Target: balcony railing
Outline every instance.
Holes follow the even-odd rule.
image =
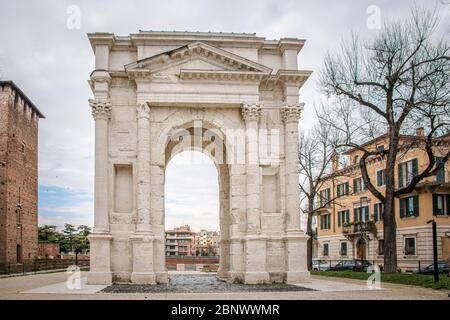
[[[372,221],[366,221],[364,222],[360,222],[344,224],[343,227],[343,233],[349,235],[353,234],[366,233],[368,232],[376,234],[377,230],[374,222]]]

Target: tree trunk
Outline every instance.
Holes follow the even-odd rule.
[[[395,188],[395,167],[398,148],[398,132],[392,125],[389,131],[389,150],[386,161],[386,172],[385,206],[385,212],[383,222],[384,256],[384,272],[392,273],[397,271],[397,259],[396,234],[395,198],[394,196]]]
[[[306,232],[309,237],[308,241],[307,242],[307,262],[308,270],[312,270],[313,247],[313,232],[312,228],[313,208],[313,200],[308,200],[308,209],[307,228],[307,232]]]
[[[392,273],[397,271],[397,260],[396,237],[396,232],[395,209],[395,199],[392,192],[386,192],[385,212],[383,233],[384,239],[384,272],[388,272]]]

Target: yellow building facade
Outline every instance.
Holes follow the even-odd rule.
[[[347,164],[340,169],[338,156],[333,162],[333,172],[324,178],[317,201],[318,213],[316,218],[317,224],[317,257],[335,263],[340,260],[351,259],[365,259],[379,265],[383,264],[383,221],[384,208],[380,202],[364,185],[359,166],[359,160],[364,152],[354,149],[342,155],[347,158]],[[450,254],[450,162],[448,160],[443,169],[433,176],[426,178],[418,184],[412,193],[403,195],[395,199],[395,212],[397,228],[397,249],[398,265],[404,272],[424,267],[432,263],[433,254],[432,241],[432,227],[429,221],[433,219],[437,222],[438,240],[438,255],[440,260],[447,260]],[[405,136],[400,139],[403,146],[399,151],[395,171],[396,189],[407,185],[413,175],[420,173],[428,166],[428,157],[423,145],[408,142],[417,140],[418,136]],[[373,157],[367,160],[370,179],[373,185],[383,194],[385,187],[385,177],[384,173],[385,161],[384,157]],[[437,139],[435,143],[434,152],[438,163],[450,148],[450,133]],[[387,148],[386,136],[382,136],[365,144],[364,148],[371,150]],[[418,135],[423,137],[423,131],[418,130]]]

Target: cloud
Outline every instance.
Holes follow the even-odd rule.
[[[14,80],[42,111],[48,117],[41,121],[39,139],[39,183],[42,188],[61,188],[60,196],[71,197],[75,202],[69,206],[62,204],[51,206],[45,204],[48,194],[40,193],[40,222],[54,221],[61,224],[66,218],[85,223],[91,223],[92,195],[89,200],[77,199],[80,195],[93,193],[94,155],[94,123],[90,114],[88,99],[93,96],[86,81],[94,67],[94,56],[86,36],[87,32],[104,31],[124,35],[142,30],[173,30],[243,32],[254,32],[269,39],[284,37],[294,37],[308,39],[299,56],[299,67],[315,71],[300,92],[301,100],[307,104],[299,125],[303,128],[309,128],[314,122],[314,105],[321,98],[315,82],[324,56],[328,49],[336,47],[342,37],[355,30],[366,36],[373,36],[377,31],[366,29],[367,9],[368,5],[379,5],[382,19],[408,16],[411,2],[407,0],[391,2],[379,0],[349,1],[316,1],[278,0],[240,1],[236,0],[220,1],[199,0],[157,1],[142,0],[129,2],[119,0],[7,1],[1,2],[0,20],[6,28],[0,28],[0,73],[4,79]],[[212,182],[216,183],[215,170],[201,169],[174,170],[174,197],[168,186],[167,219],[172,224],[191,223],[213,225],[213,217],[217,217],[217,197]],[[66,10],[69,5],[79,5],[81,16],[81,30],[69,30],[66,26],[68,15]],[[426,0],[416,1],[420,6],[435,7],[435,2]],[[443,28],[448,31],[448,18]],[[181,190],[177,184],[189,186]],[[172,182],[169,169],[168,184]],[[187,176],[191,172],[195,172],[196,176]],[[448,6],[444,13],[448,17]]]

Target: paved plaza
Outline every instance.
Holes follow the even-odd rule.
[[[448,299],[448,291],[429,289],[413,286],[389,284],[382,284],[382,290],[369,290],[364,281],[348,279],[327,278],[314,275],[309,283],[303,283],[299,286],[283,285],[266,285],[262,288],[256,289],[242,289],[240,285],[233,285],[219,282],[212,274],[170,272],[170,284],[158,292],[155,286],[151,289],[136,285],[134,292],[129,285],[109,287],[105,285],[86,285],[86,272],[81,273],[81,286],[70,291],[67,286],[67,280],[70,274],[62,273],[41,274],[7,278],[0,279],[0,299],[22,299],[45,300],[51,299],[86,300],[102,300],[106,299],[125,300],[194,300],[198,299],[209,300],[259,300],[263,299],[272,300],[350,299],[376,300],[385,299],[393,300],[400,299]]]

